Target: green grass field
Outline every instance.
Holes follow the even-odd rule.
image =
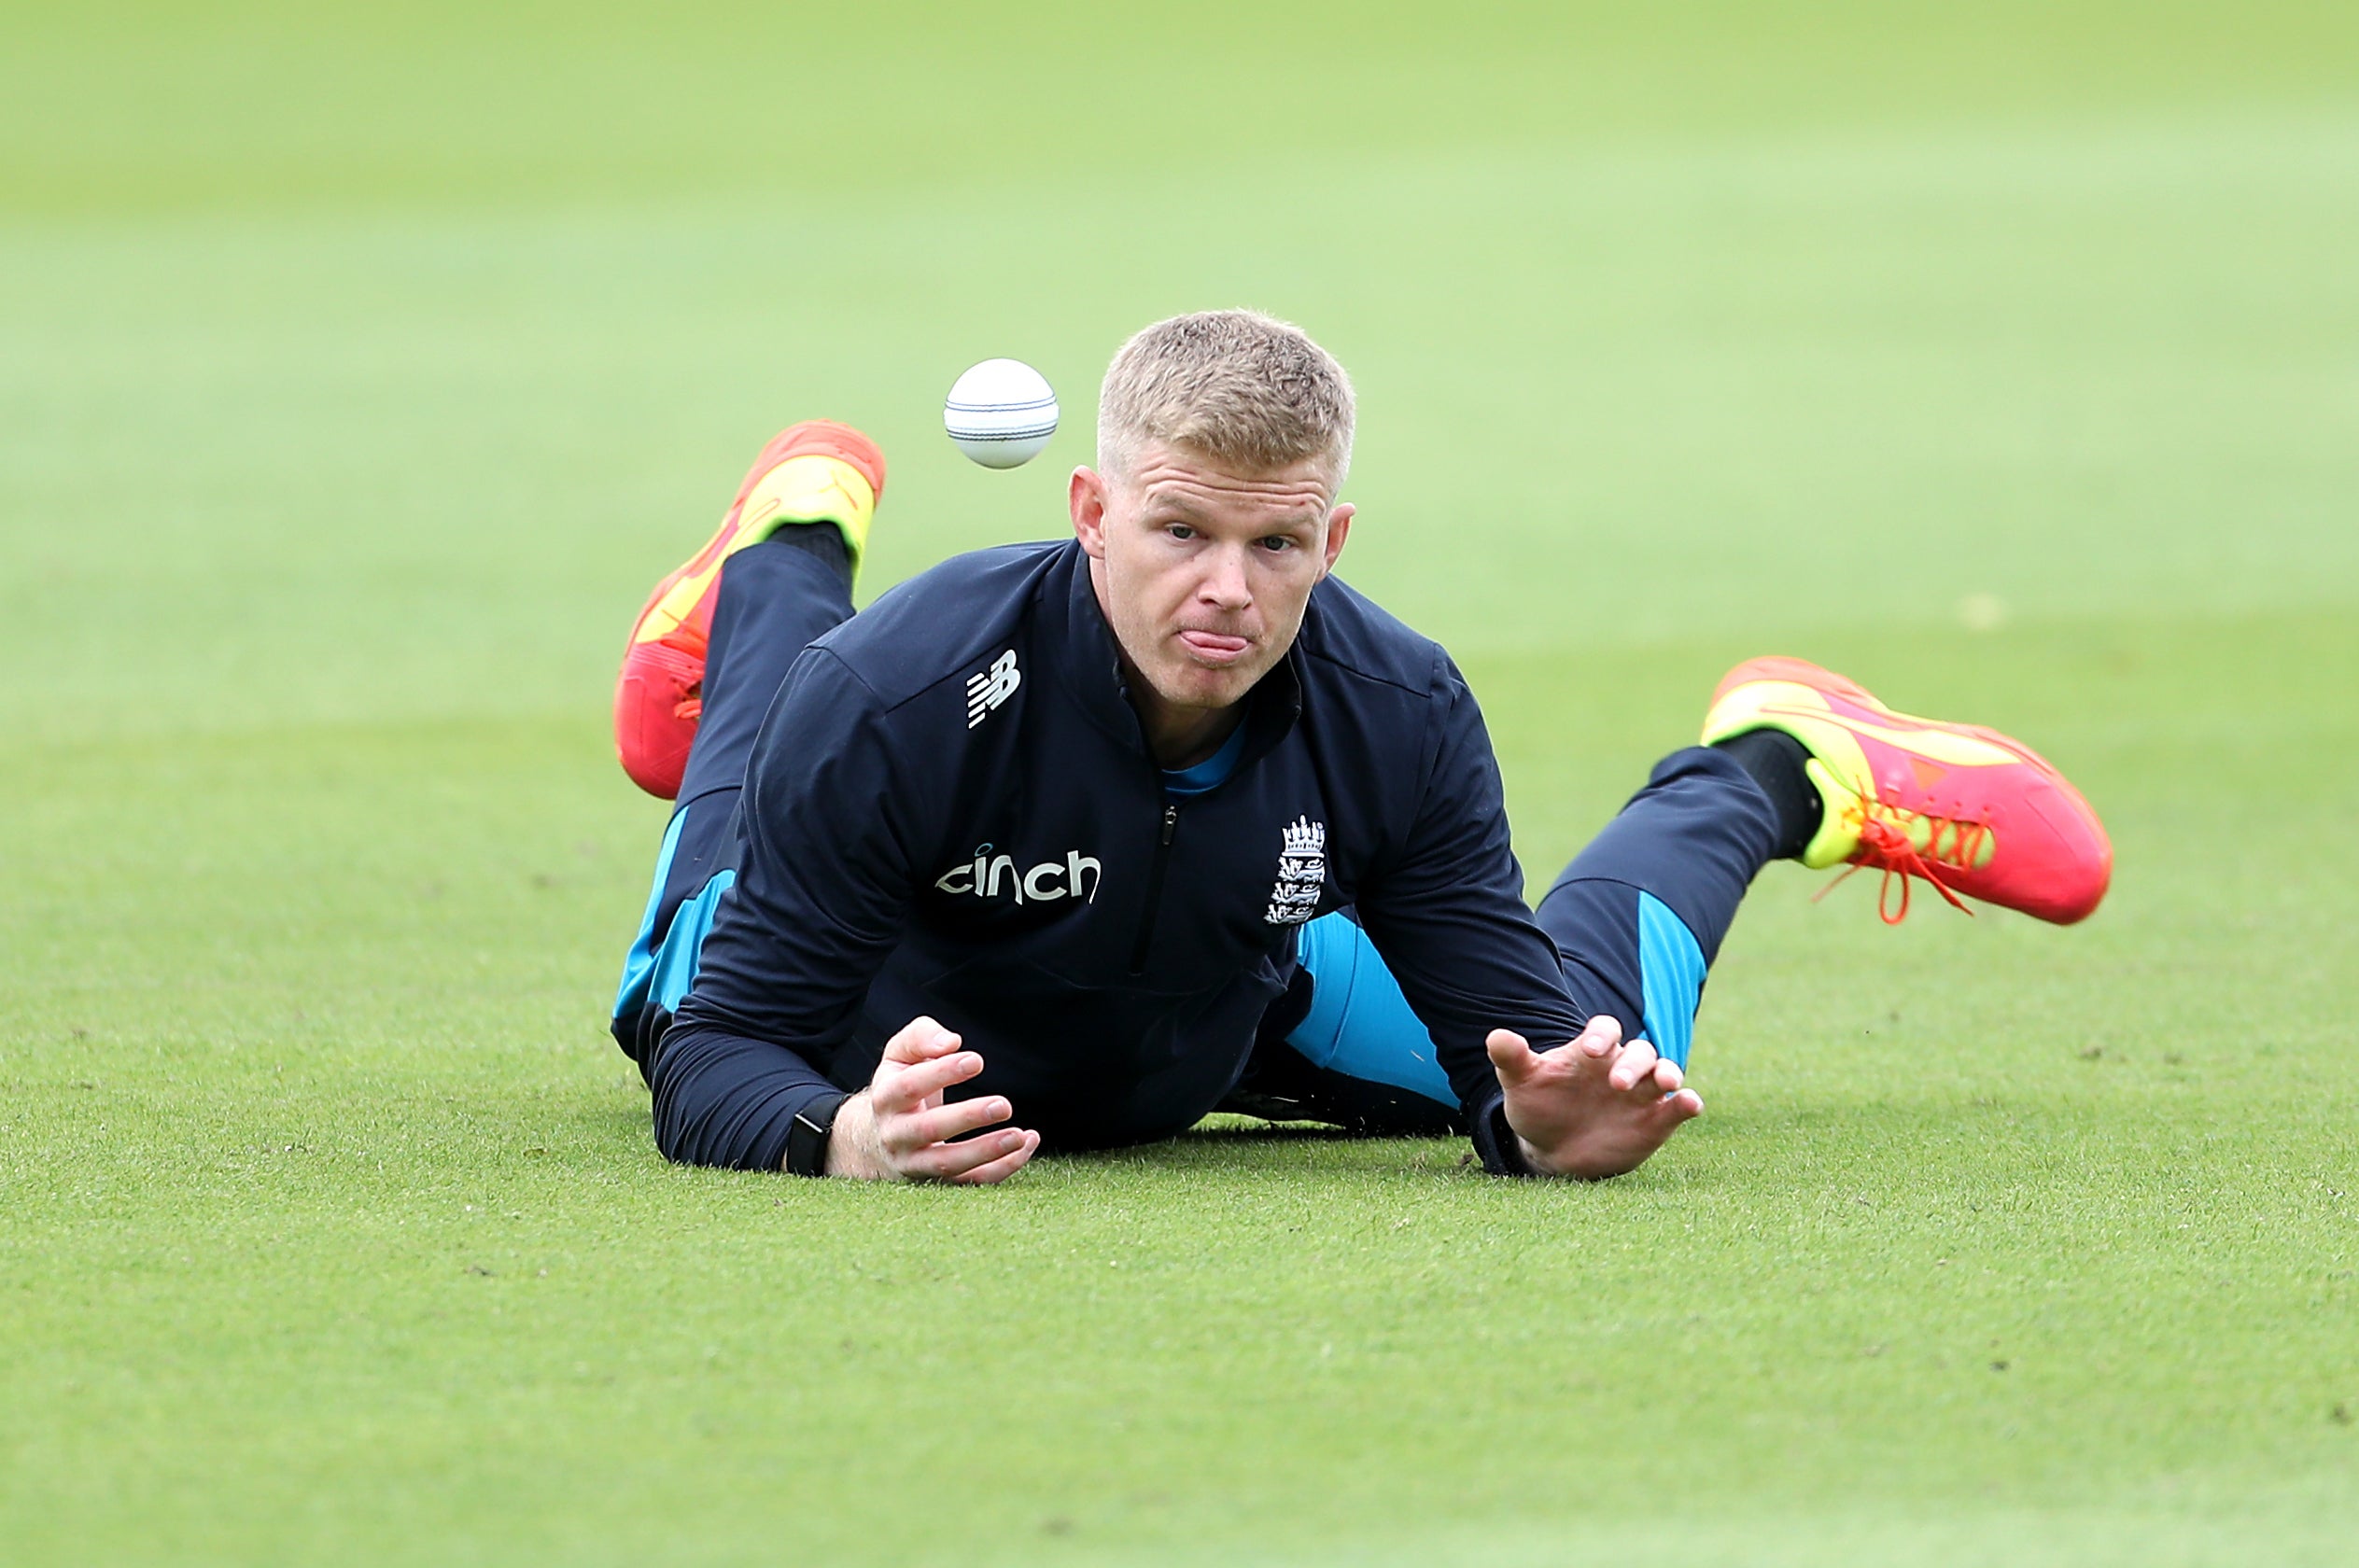
[[[2359,1530],[2359,13],[2319,6],[1534,6],[1468,14],[1230,5],[1139,21],[1110,7],[683,9],[18,4],[0,21],[0,1561],[515,1563],[2338,1563]],[[614,768],[603,729],[611,668],[645,585],[701,539],[765,436],[820,412],[876,431],[894,463],[865,593],[961,548],[1054,532],[1113,345],[1159,314],[1232,302],[1302,320],[1353,368],[1364,404],[1349,577],[1460,652],[1498,739],[1528,874],[1547,877],[1694,722],[1719,671],[1752,651],[1808,653],[1910,707],[2016,729],[2073,773],[2114,831],[2113,897],[2081,929],[1919,906],[1888,931],[1860,882],[1814,905],[1807,874],[1766,873],[1714,976],[1695,1059],[1709,1114],[1636,1176],[1594,1187],[1486,1180],[1449,1143],[1352,1141],[1236,1121],[1120,1156],[1047,1160],[993,1191],[859,1188],[667,1167],[603,1016],[664,815]],[[936,424],[951,376],[993,353],[1032,359],[1064,393],[1068,424],[1043,461],[1004,476],[965,465]]]

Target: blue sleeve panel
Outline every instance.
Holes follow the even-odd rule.
[[[611,1034],[652,1082],[653,1057],[673,1012],[695,977],[704,936],[714,919],[722,895],[733,885],[737,789],[731,786],[678,805],[665,831],[642,918],[626,953],[611,1017]]]
[[[1313,978],[1310,1011],[1285,1042],[1318,1071],[1410,1090],[1455,1111],[1459,1100],[1439,1063],[1432,1039],[1363,929],[1339,912],[1313,919],[1302,931],[1299,960]]]
[[[679,809],[672,818],[660,848],[646,911],[627,955],[611,1016],[619,1020],[651,1008],[674,1012],[694,981],[704,937],[710,928],[722,896],[736,880],[734,869],[704,866],[701,880],[692,889],[680,889],[675,872],[683,868],[679,849],[693,809],[698,817],[725,815],[734,806],[734,790]]]
[[[623,973],[611,1016],[618,1021],[644,1009],[650,1000],[658,953],[670,911],[667,907],[667,887],[687,817],[686,807],[676,810],[669,820],[657,857],[653,881],[642,920],[626,954]]]
[[[1707,968],[1700,945],[1686,925],[1651,893],[1640,891],[1636,899],[1636,941],[1639,953],[1645,1033],[1660,1056],[1685,1069],[1688,1063],[1695,1017]]]
[[[735,871],[723,870],[696,894],[678,906],[662,944],[642,960],[639,947],[635,946],[616,1008],[617,1017],[637,1009],[653,1008],[675,1013],[695,979],[704,940],[712,926],[722,897],[736,881]]]

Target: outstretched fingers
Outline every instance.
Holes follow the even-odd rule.
[[[1658,1112],[1676,1124],[1700,1116],[1704,1111],[1704,1102],[1694,1090],[1681,1089],[1666,1094],[1658,1104]]]
[[[895,1070],[880,1069],[871,1091],[879,1110],[895,1113],[911,1113],[929,1108],[948,1088],[978,1075],[985,1066],[980,1054],[952,1048],[949,1053]]]
[[[928,1015],[919,1015],[889,1039],[882,1053],[883,1061],[904,1064],[913,1064],[933,1059],[957,1050],[962,1038]]]
[[[1612,1059],[1608,1074],[1608,1082],[1614,1090],[1626,1092],[1637,1087],[1642,1081],[1650,1081],[1660,1059],[1650,1042],[1641,1038],[1631,1042]]]
[[[1486,1051],[1503,1085],[1525,1083],[1539,1075],[1573,1070],[1579,1061],[1618,1063],[1629,1049],[1622,1046],[1622,1027],[1617,1018],[1603,1014],[1593,1016],[1574,1039],[1563,1046],[1535,1053],[1524,1036],[1506,1029],[1495,1029],[1486,1039]],[[1652,1045],[1640,1041],[1632,1043],[1632,1048],[1643,1046],[1648,1065],[1656,1059]]]
[[[937,1143],[906,1156],[908,1173],[926,1180],[973,1183],[1000,1181],[1023,1164],[1037,1146],[1038,1134],[1025,1129],[1012,1129],[952,1142]]]
[[[1486,1051],[1503,1085],[1524,1083],[1551,1069],[1547,1059],[1565,1047],[1553,1047],[1544,1052],[1534,1052],[1525,1037],[1510,1029],[1498,1029],[1486,1037]],[[1610,1058],[1621,1043],[1622,1030],[1619,1020],[1604,1014],[1593,1016],[1568,1045],[1578,1056],[1593,1059]],[[1560,1057],[1555,1067],[1565,1064]]]
[[[988,1184],[1004,1181],[1026,1164],[1040,1146],[1040,1135],[1034,1130],[995,1135],[998,1145],[1008,1152],[954,1176],[950,1179],[961,1184]],[[976,1139],[976,1142],[992,1141]]]
[[[1538,1058],[1524,1037],[1511,1030],[1502,1029],[1494,1030],[1485,1038],[1486,1052],[1503,1085],[1516,1085],[1527,1081],[1538,1068]]]
[[[1608,1079],[1614,1089],[1626,1092],[1645,1088],[1666,1096],[1680,1089],[1684,1081],[1683,1071],[1678,1063],[1659,1056],[1652,1044],[1642,1038],[1629,1043],[1612,1061]]]
[[[886,1141],[897,1152],[915,1152],[933,1144],[941,1143],[1009,1119],[1014,1111],[1009,1101],[1000,1096],[989,1096],[932,1107],[896,1117]]]

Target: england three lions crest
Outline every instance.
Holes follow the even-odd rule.
[[[1316,914],[1326,876],[1324,823],[1313,823],[1305,816],[1285,828],[1278,872],[1265,917],[1267,922],[1273,925],[1299,925]]]

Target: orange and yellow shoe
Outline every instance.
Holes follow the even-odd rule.
[[[1768,656],[1741,664],[1720,681],[1705,723],[1705,744],[1764,727],[1791,735],[1811,754],[1804,765],[1824,804],[1824,819],[1801,858],[1806,866],[1823,868],[1846,861],[1885,873],[1878,912],[1890,924],[1906,916],[1910,878],[1921,877],[1960,910],[1962,894],[2063,925],[2080,921],[2096,909],[2109,887],[2113,851],[2099,818],[2057,769],[2023,744],[1989,728],[1915,718],[1888,709],[1858,684],[1804,660]]]
[[[816,419],[785,428],[763,448],[715,535],[694,557],[657,584],[633,626],[616,691],[613,720],[618,755],[630,778],[657,798],[676,798],[701,712],[702,685],[712,611],[727,557],[792,524],[833,522],[839,527],[856,574],[885,480],[885,462],[878,446],[857,428]]]

